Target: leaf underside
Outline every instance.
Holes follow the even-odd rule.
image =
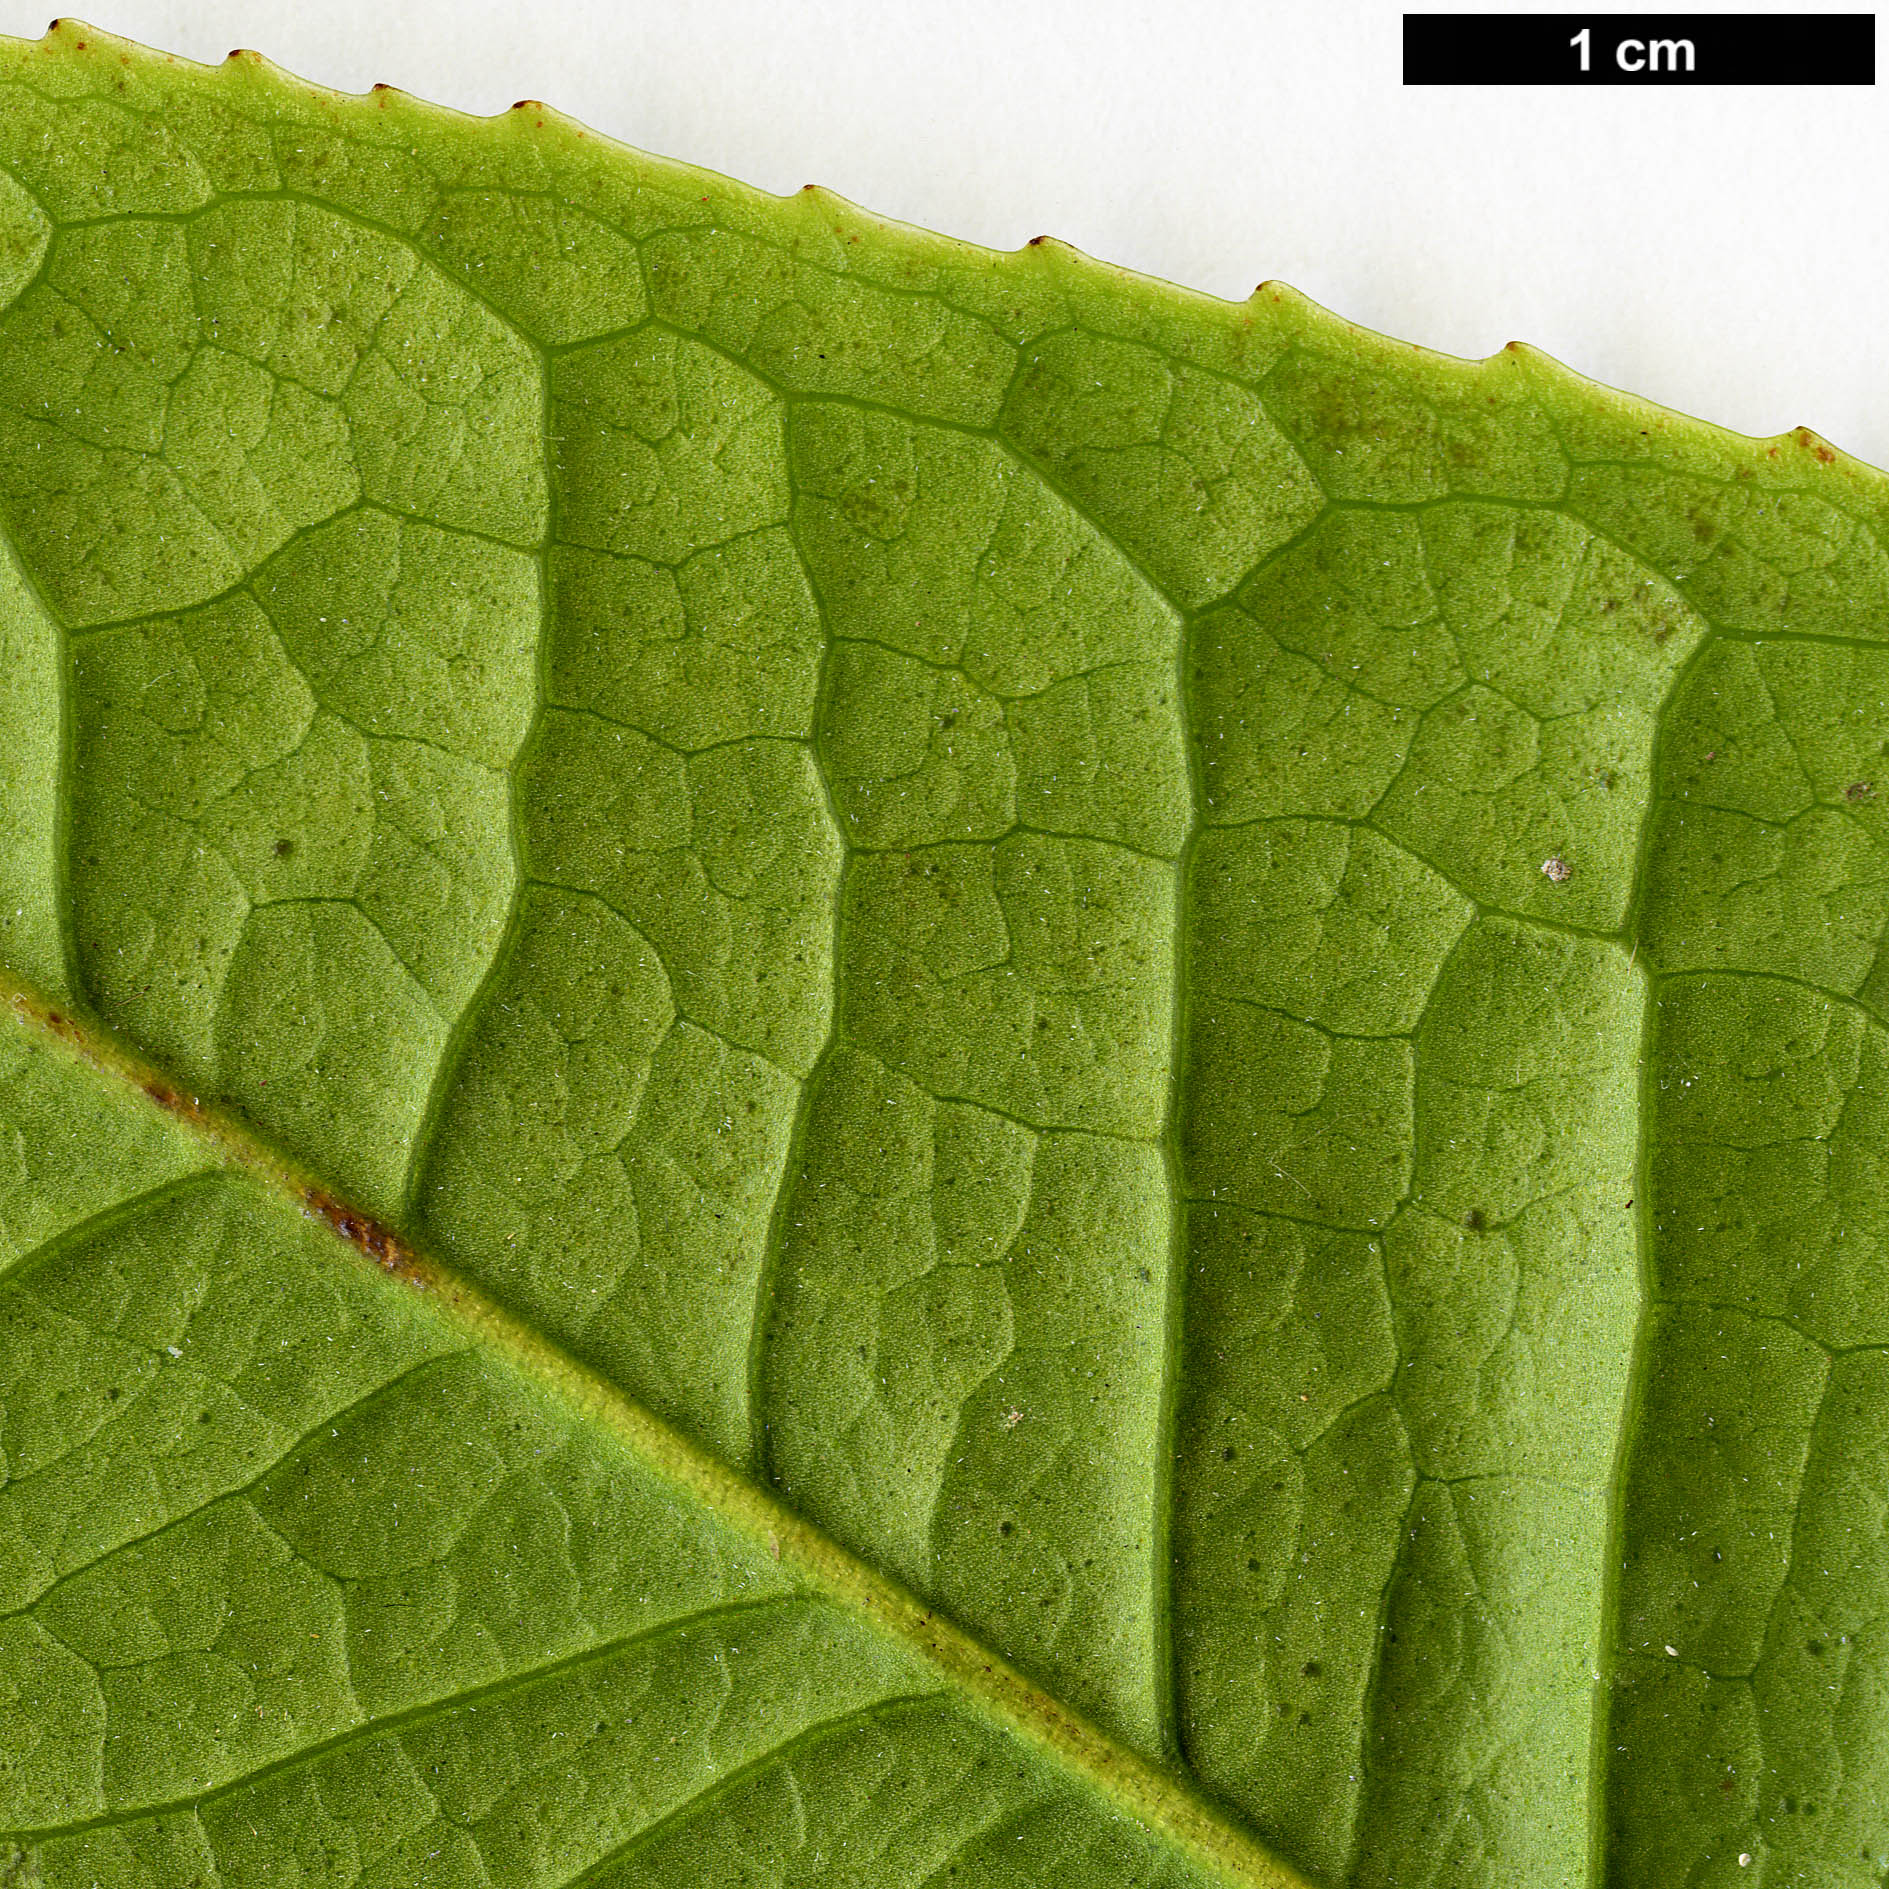
[[[1050,243],[1004,257],[623,151],[534,104],[475,123],[388,92],[337,98],[242,55],[209,72],[68,25],[0,48],[0,1535],[0,1884],[541,1889],[1287,1885],[1876,1887],[1889,1875],[1889,630],[1889,486],[1807,433],[1752,443],[1604,392],[1524,349],[1465,365],[1363,334],[1274,286],[1233,307],[1116,273]]]

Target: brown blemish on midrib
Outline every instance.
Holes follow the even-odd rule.
[[[203,1106],[197,1097],[184,1095],[174,1088],[156,1079],[145,1079],[138,1086],[147,1099],[161,1109],[192,1125],[201,1124],[205,1118]]]
[[[355,1209],[318,1187],[305,1187],[301,1196],[305,1211],[373,1261],[387,1273],[423,1290],[429,1283],[419,1255],[386,1224]]]
[[[39,1001],[17,988],[9,997],[16,1014],[72,1048],[87,1065],[111,1076],[130,1080],[149,1103],[219,1143],[225,1139],[198,1096],[183,1093],[156,1073],[95,1037],[87,1027],[61,1009]]]
[[[184,1092],[98,1025],[83,1022],[22,986],[6,993],[18,1018],[67,1046],[84,1063],[111,1078],[129,1083],[146,1101],[193,1132],[223,1163],[252,1173],[298,1200],[304,1211],[391,1276],[419,1290],[435,1288],[440,1282],[419,1253],[385,1222],[353,1206],[296,1173],[290,1160],[258,1137],[253,1127],[236,1115],[213,1111],[198,1096]]]

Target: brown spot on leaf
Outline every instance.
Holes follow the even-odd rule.
[[[1874,789],[1872,783],[1865,781],[1855,781],[1846,786],[1844,790],[1845,798],[1852,803],[1866,801],[1873,796]]]
[[[319,1188],[308,1188],[303,1195],[306,1210],[390,1274],[416,1284],[424,1283],[415,1254],[383,1223],[351,1207]]]
[[[158,1108],[191,1122],[201,1120],[203,1113],[202,1105],[195,1096],[187,1096],[156,1077],[149,1077],[140,1082],[141,1093]]]

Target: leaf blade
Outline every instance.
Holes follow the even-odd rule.
[[[762,1820],[764,1867],[786,1881],[830,1840],[890,1881],[952,1865],[1007,1882],[1064,1843],[1094,1880],[1291,1880],[1247,1830],[1323,1878],[1653,1882],[1759,1859],[1834,1883],[1872,1853],[1874,1326],[1870,1323],[1881,896],[1873,780],[1882,486],[1806,433],[1754,446],[1588,387],[1521,349],[1474,368],[1412,355],[1269,288],[1233,311],[1040,247],[1010,259],[879,225],[819,191],[782,203],[603,145],[535,105],[478,129],[392,95],[338,101],[245,60],[199,75],[66,26],[0,83],[0,216],[16,266],[0,358],[0,511],[27,578],[8,610],[7,954],[45,1033],[373,1260],[467,1315],[639,1460],[668,1464],[696,1509],[737,1516],[752,1579],[795,1568],[840,1608],[729,1696],[766,1716],[801,1665],[846,1705],[724,1747],[718,1709],[692,1720],[704,1797],[639,1798],[659,1754],[592,1756],[586,1838],[541,1764],[415,1738],[452,1783],[450,1863],[522,1882],[725,1868],[726,1805]],[[282,1736],[280,1855],[326,1830],[394,1880],[425,1865],[412,1806],[376,1824],[346,1728],[295,1769],[356,1676],[475,1672],[550,1589],[576,1497],[512,1492],[516,1587],[464,1467],[544,1402],[502,1368],[458,1435],[420,1407],[358,1458],[384,1472],[412,1438],[421,1563],[397,1565],[394,1483],[338,1533],[347,1498],[181,1521],[222,1623],[155,1548],[120,1541],[102,1597],[16,1645],[27,1805],[99,1754],[139,1834],[52,1856],[54,1870],[184,1877],[248,1851],[235,1815],[151,1794]],[[90,1170],[58,1171],[101,1098],[12,1120],[26,1220]],[[35,1279],[83,1253],[95,1300],[145,1209],[104,1205],[10,1299],[30,1381]],[[1008,1745],[914,1705],[862,1615],[885,1620]],[[140,1394],[135,1477],[192,1476],[185,1404]],[[890,1779],[980,1778],[1028,1747],[1025,1788],[886,1815]],[[308,1609],[380,1622],[338,1668],[294,1642]],[[500,1738],[549,1754],[579,1705],[552,1683]],[[86,1405],[75,1384],[11,1417],[30,1459]],[[170,1713],[189,1727],[174,1759],[117,1730]],[[171,1288],[215,1294],[216,1264],[180,1247]],[[197,1183],[159,1163],[151,1226]],[[100,1487],[88,1437],[65,1488]]]

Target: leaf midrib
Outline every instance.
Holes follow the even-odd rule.
[[[326,1229],[351,1264],[372,1268],[428,1298],[446,1318],[590,1424],[608,1431],[655,1474],[791,1569],[809,1592],[866,1621],[939,1675],[949,1696],[1024,1741],[1083,1789],[1098,1795],[1223,1882],[1244,1889],[1314,1889],[1310,1880],[1268,1851],[1189,1782],[1127,1747],[1065,1704],[953,1621],[555,1344],[449,1267],[368,1213],[357,1211],[238,1116],[205,1103],[93,1017],[78,1015],[0,964],[0,999],[16,1025],[52,1053],[65,1055],[192,1135],[219,1166],[237,1171]]]

